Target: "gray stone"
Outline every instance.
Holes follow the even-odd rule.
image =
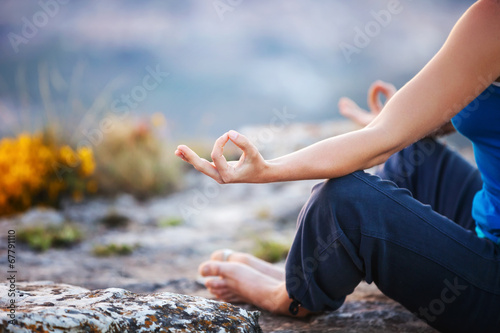
[[[0,305],[2,309],[0,313],[0,332],[126,332],[261,332],[258,320],[260,313],[256,311],[248,311],[230,304],[203,298],[170,293],[142,294],[135,294],[123,289],[115,288],[91,291],[84,288],[63,284],[56,284],[49,282],[17,283],[17,292],[14,323],[9,317],[10,313],[8,307],[10,299],[2,295],[8,295],[9,285],[0,283]]]
[[[34,208],[21,215],[19,215],[18,220],[21,225],[25,227],[40,226],[58,226],[62,225],[65,221],[65,217],[59,212],[53,209],[49,208]]]

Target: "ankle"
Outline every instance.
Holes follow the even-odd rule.
[[[294,300],[289,297],[286,288],[286,284],[284,283],[277,288],[273,294],[274,304],[273,313],[283,315],[299,318],[307,317],[311,312],[303,307],[299,306],[298,313],[294,315],[290,312],[290,306]]]
[[[269,311],[275,314],[286,315],[290,315],[288,310],[291,300],[288,296],[285,283],[277,284],[273,291],[269,295],[269,302],[270,306]]]

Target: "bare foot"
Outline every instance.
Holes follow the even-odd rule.
[[[219,276],[219,278],[210,279],[206,283],[207,288],[220,299],[229,302],[243,302],[251,304],[268,311],[279,314],[290,315],[288,309],[293,300],[288,297],[284,281],[280,281],[253,268],[245,264],[238,262],[233,262],[209,261],[200,265],[200,274],[203,276]],[[300,307],[298,316],[304,316],[310,312]]]
[[[285,270],[282,268],[260,259],[250,254],[239,252],[234,252],[230,250],[218,250],[212,253],[210,259],[214,261],[221,261],[238,262],[249,266],[264,274],[269,276],[280,281],[285,281]],[[226,251],[231,251],[228,257],[224,258]]]

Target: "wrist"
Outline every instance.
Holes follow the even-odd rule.
[[[286,179],[284,172],[283,164],[277,159],[272,159],[274,160],[266,160],[264,163],[264,168],[262,174],[262,178],[261,182],[264,183],[269,183],[274,182],[285,181]]]

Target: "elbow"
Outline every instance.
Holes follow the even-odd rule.
[[[374,134],[372,143],[374,144],[371,156],[366,162],[367,162],[364,169],[367,169],[384,163],[394,154],[405,148],[408,145],[401,139],[395,137],[394,132],[390,132],[383,130],[381,134],[381,129],[372,129]]]
[[[386,162],[393,154],[397,152],[398,151],[392,151],[384,153],[377,157],[374,161],[374,166],[382,164]]]
[[[396,151],[394,152],[390,151],[392,152],[388,152],[382,153],[374,157],[370,160],[368,162],[363,168],[365,170],[382,164],[385,163]]]
[[[392,144],[388,144],[386,149],[382,149],[380,153],[374,157],[370,162],[368,168],[379,165],[384,163],[393,155],[404,149],[419,140],[408,141],[404,141],[394,140]],[[433,152],[434,148],[428,146],[428,152]],[[433,139],[428,139],[431,140]]]

